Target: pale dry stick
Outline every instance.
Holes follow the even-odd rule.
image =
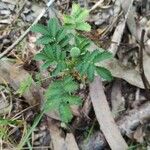
[[[127,150],[128,148],[127,144],[123,138],[115,122],[110,110],[108,103],[106,99],[106,97],[104,93],[102,82],[100,78],[101,77],[96,77],[92,83],[90,85],[90,93],[91,99],[95,113],[95,114],[100,126],[100,128],[102,131],[109,145],[112,150]]]
[[[67,150],[79,150],[79,148],[76,142],[74,135],[71,133],[67,133],[65,141],[66,143]]]
[[[30,106],[25,109],[24,109],[12,117],[11,119],[14,120],[18,119],[20,116],[22,114],[32,108],[37,106],[38,105],[40,104],[35,104],[37,105]]]
[[[135,36],[135,38],[139,43],[140,41],[141,31],[142,31],[141,27],[139,27],[136,25],[135,16],[134,14],[136,14],[135,9],[131,9],[129,13],[129,17],[127,19],[127,24],[128,28],[131,33],[131,36],[132,34],[134,38]],[[127,14],[129,3],[130,5],[131,0],[121,0],[121,6],[124,13]]]
[[[131,0],[130,4],[129,4],[127,12],[124,19],[121,23],[119,23],[114,32],[112,39],[113,42],[110,46],[108,50],[115,56],[116,53],[118,49],[118,45],[119,46],[122,39],[122,38],[126,24],[128,16],[129,16],[131,9],[133,5],[133,1],[135,0]]]
[[[100,0],[88,11],[90,12],[97,8],[99,6],[104,2],[104,0]]]
[[[48,9],[52,4],[55,0],[51,0],[47,3],[47,7],[42,10],[40,14],[35,20],[31,26],[17,39],[19,40],[17,40],[10,46],[2,53],[0,55],[0,60],[2,58],[12,51],[25,37],[29,32],[31,30],[32,26],[36,24],[46,12]]]

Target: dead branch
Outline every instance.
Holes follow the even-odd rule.
[[[89,10],[90,12],[97,8],[98,6],[103,5],[101,4],[105,1],[104,0],[100,0]]]

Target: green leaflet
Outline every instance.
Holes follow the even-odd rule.
[[[64,15],[64,21],[66,24],[70,24],[71,25],[72,24],[73,26],[74,22],[74,18],[72,16]]]
[[[96,70],[99,75],[104,79],[108,81],[111,81],[113,79],[110,71],[103,67],[96,67]]]
[[[53,18],[49,20],[48,23],[48,29],[50,32],[53,38],[54,37],[55,37],[57,33],[60,28],[58,21],[56,18]]]
[[[95,70],[95,66],[94,65],[90,65],[87,71],[88,78],[91,82],[92,81],[94,80]]]
[[[37,39],[36,43],[40,45],[40,44],[45,45],[50,43],[54,41],[54,39],[52,39],[48,36],[42,36],[38,39]]]
[[[47,26],[44,26],[40,24],[34,25],[31,30],[32,31],[37,33],[41,33],[43,35],[37,40],[37,44],[47,45],[48,44],[54,45],[58,45],[62,48],[65,49],[65,47],[69,45],[67,33],[66,33],[64,28],[60,26],[57,19],[55,18],[53,18],[49,20]]]
[[[72,77],[65,77],[64,79],[53,82],[49,87],[45,94],[46,104],[45,102],[44,109],[46,111],[50,111],[56,109],[60,114],[61,120],[67,123],[70,121],[71,121],[72,115],[71,111],[70,110],[70,105],[75,105],[73,104],[80,105],[81,105],[81,99],[77,96],[74,95],[74,94],[78,88],[78,84],[75,81],[74,82]],[[68,110],[63,110],[66,108]],[[63,104],[63,108],[62,106]]]
[[[100,68],[96,66],[97,61],[104,60],[108,58],[106,57],[110,58],[112,55],[110,53],[106,52],[101,52],[98,50],[96,50],[92,52],[86,52],[81,58],[81,63],[79,60],[79,62],[76,66],[76,68],[79,72],[81,76],[87,76],[87,77],[89,81],[93,81],[95,73],[96,70],[98,74],[103,78],[109,81],[113,80],[112,79],[111,73],[106,69],[104,68]],[[104,59],[103,57],[104,55]]]
[[[41,70],[42,68],[43,70],[48,68],[49,67],[53,64],[52,62],[48,60],[49,61],[45,61],[45,63],[41,66]]]
[[[67,104],[61,104],[59,108],[59,113],[61,118],[63,122],[67,123],[71,121],[69,120],[71,120],[73,116],[70,108]]]
[[[95,63],[108,59],[112,58],[112,54],[110,52],[104,51],[102,52],[101,52],[95,57],[94,61]]]
[[[66,30],[62,28],[63,29],[60,29],[57,33],[57,34],[56,38],[58,42],[62,41],[66,35]]]
[[[49,34],[48,30],[46,26],[39,24],[35,24],[37,25],[32,26],[31,31],[33,32],[40,33],[44,35],[49,35]]]
[[[21,96],[26,92],[28,91],[32,84],[32,77],[29,75],[26,79],[21,82],[19,88],[16,93],[17,93]]]
[[[87,23],[86,23],[80,22],[82,23],[76,23],[76,29],[78,30],[85,31],[89,32],[91,30],[91,26]]]
[[[90,40],[82,36],[76,36],[75,38],[75,42],[76,48],[77,46],[80,50],[82,54],[83,53],[86,52],[90,45]]]
[[[89,31],[91,30],[91,26],[87,23],[85,22],[89,14],[89,11],[83,8],[82,8],[77,4],[73,4],[71,14],[70,16],[66,15],[64,16],[64,20],[65,26],[69,29],[74,29],[84,31]]]
[[[38,61],[41,60],[47,60],[48,59],[46,54],[44,53],[39,53],[35,55],[34,59]]]

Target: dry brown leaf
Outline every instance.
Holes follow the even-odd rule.
[[[49,126],[50,136],[51,134],[52,144],[53,150],[67,150],[65,140],[62,136],[62,132],[61,129],[59,129],[57,122],[55,122],[50,119],[48,119]]]
[[[138,127],[134,133],[133,135],[134,139],[136,139],[137,142],[142,143],[143,143],[144,139],[143,139],[145,134],[144,133],[142,129],[142,127]]]
[[[130,69],[120,64],[122,63],[117,60],[118,59],[113,58],[113,59],[99,63],[99,65],[105,67],[109,70],[110,70],[113,76],[119,78],[126,80],[126,81],[132,85],[142,88],[144,88],[143,81],[142,83],[141,77],[138,71],[134,69]],[[149,79],[150,81],[150,78]]]
[[[107,69],[111,71],[112,75],[115,77],[121,78],[125,80],[131,84],[140,88],[144,88],[144,87],[141,77],[140,73],[135,68],[131,69],[128,68],[122,65],[121,64],[120,62],[115,59],[111,59],[113,60],[106,61],[101,63],[101,65],[102,65],[107,68]],[[150,57],[145,53],[144,52],[143,59],[143,63],[145,74],[149,82],[150,82],[150,66],[149,68],[150,62]]]
[[[112,87],[111,98],[112,112],[114,116],[114,118],[118,117],[121,111],[125,110],[125,101],[121,93],[121,82],[118,78],[118,80],[114,80],[116,81],[114,82]]]
[[[104,92],[102,84],[102,82],[99,77],[96,77],[92,83],[90,85],[90,93],[91,99],[95,113],[97,119],[99,123],[101,129],[108,143],[112,150],[127,150],[128,147],[125,141],[121,135],[121,134],[113,118],[107,101]]]

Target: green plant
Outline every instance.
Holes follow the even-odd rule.
[[[75,4],[73,4],[72,9],[71,15],[64,15],[64,19],[65,27],[67,27],[69,29],[74,29],[84,31],[89,31],[91,30],[91,26],[87,23],[85,22],[88,16],[89,12],[87,9],[82,8],[81,9],[79,5]]]
[[[11,125],[17,125],[21,124],[21,121],[19,120],[6,119],[0,118],[0,139],[8,139],[8,129],[9,131],[8,126]]]
[[[18,93],[20,97],[21,96],[26,92],[28,91],[32,84],[32,77],[29,75],[26,79],[21,82],[19,87],[17,91],[16,90],[17,95]]]
[[[75,81],[74,82],[72,77],[65,77],[61,80],[59,80],[52,83],[49,87],[45,95],[45,96],[47,100],[44,107],[44,110],[47,111],[51,110],[56,109],[58,110],[61,118],[63,122],[69,122],[72,118],[72,114],[69,106],[72,105],[81,105],[81,100],[79,96],[74,95],[75,91],[78,89],[78,85]]]
[[[50,76],[55,81],[50,85],[45,94],[45,98],[46,100],[43,107],[44,112],[53,110],[57,110],[59,113],[62,121],[66,123],[70,122],[73,116],[71,112],[70,105],[81,105],[82,103],[81,98],[77,94],[77,90],[79,89],[78,82],[84,82],[88,83],[89,81],[93,81],[95,73],[99,75],[103,78],[109,81],[112,80],[111,73],[106,69],[102,67],[97,66],[98,62],[112,57],[111,53],[108,52],[101,49],[93,50],[95,51],[90,51],[89,48],[91,41],[85,37],[79,34],[78,31],[90,31],[91,27],[86,21],[86,19],[88,16],[88,12],[85,8],[80,8],[78,4],[73,4],[72,9],[71,15],[64,15],[64,25],[59,25],[58,19],[54,18],[49,20],[47,26],[42,25],[38,24],[32,27],[32,31],[40,33],[41,37],[37,39],[37,43],[44,45],[43,50],[37,54],[36,53],[35,59],[38,61],[43,61],[42,69],[46,69],[51,68]]]

